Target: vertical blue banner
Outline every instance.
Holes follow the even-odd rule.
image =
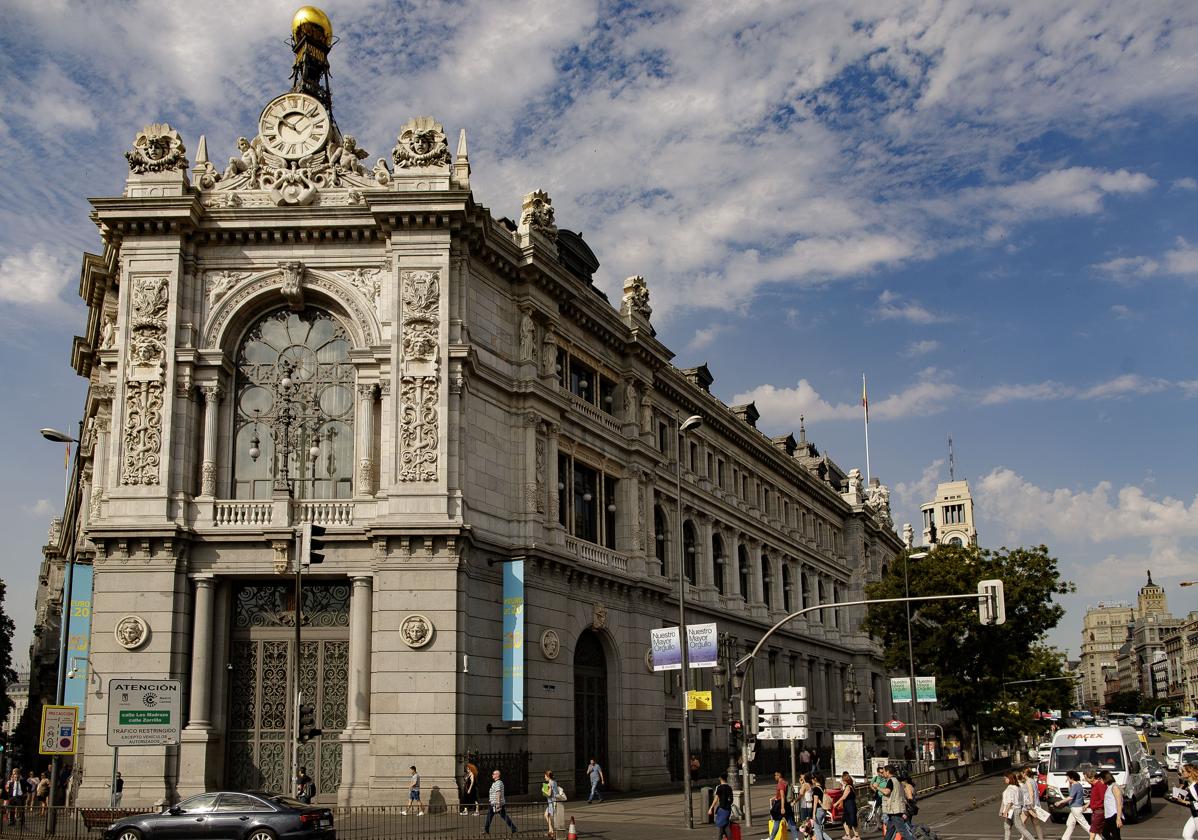
[[[64,704],[77,707],[79,720],[84,720],[87,691],[90,679],[90,666],[88,661],[91,624],[93,582],[93,569],[91,565],[75,564],[73,570],[72,589],[70,597],[70,618],[69,637],[67,641],[67,672],[75,670],[74,678],[67,679],[64,691]]]
[[[503,658],[502,701],[503,721],[524,721],[524,608],[525,604],[524,581],[524,560],[503,563]]]

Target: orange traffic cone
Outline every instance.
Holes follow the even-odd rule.
[[[568,828],[567,840],[578,840],[577,828],[575,818],[571,816]]]

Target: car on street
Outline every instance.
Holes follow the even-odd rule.
[[[1151,783],[1143,760],[1149,756],[1135,731],[1129,727],[1107,727],[1103,728],[1068,729],[1059,730],[1054,737],[1049,763],[1048,785],[1068,796],[1069,781],[1065,772],[1080,769],[1087,765],[1112,772],[1124,794],[1124,817],[1127,822],[1136,823],[1142,815],[1151,814]]]
[[[1050,742],[1043,742],[1038,745],[1037,750],[1037,760],[1043,762],[1047,762],[1051,753],[1052,743]]]
[[[1144,763],[1148,771],[1151,784],[1151,790],[1154,795],[1163,797],[1169,792],[1169,786],[1167,772],[1167,768],[1159,760],[1152,756],[1149,756],[1144,759]]]
[[[1166,744],[1165,751],[1165,759],[1168,769],[1175,771],[1179,769],[1181,753],[1192,744],[1191,739],[1185,738],[1171,740]]]
[[[1179,771],[1181,765],[1190,764],[1198,765],[1198,744],[1192,743],[1183,749],[1179,756]]]
[[[221,791],[199,794],[184,800],[159,813],[142,814],[119,819],[104,830],[104,840],[163,840],[167,838],[184,838],[234,840],[336,840],[332,811],[326,807],[310,805],[277,793]]]

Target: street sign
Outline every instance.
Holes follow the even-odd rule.
[[[151,678],[135,679],[113,679],[109,681],[107,744],[114,747],[175,745],[180,742],[181,715],[181,684],[180,680]]]
[[[761,726],[772,728],[787,727],[804,727],[808,726],[808,715],[800,713],[781,713],[779,714],[765,714],[760,717]]]
[[[763,688],[755,689],[754,696],[755,702],[767,701],[806,700],[806,689],[803,685],[793,687]]]
[[[780,700],[756,701],[754,705],[765,714],[796,713],[803,713],[807,712],[807,701],[800,699],[798,700]]]
[[[713,707],[712,691],[690,690],[687,693],[687,711],[694,711],[699,710],[710,711]]]
[[[893,732],[898,732],[904,728],[906,724],[902,721],[897,719],[891,719],[884,725]]]
[[[805,727],[771,727],[757,731],[757,740],[806,740],[808,737],[808,729]]]
[[[887,732],[884,734],[888,737],[905,738],[907,737],[907,733],[899,731],[901,732]]]
[[[48,705],[42,707],[41,736],[39,742],[39,753],[43,755],[74,755],[76,751],[77,717],[78,709],[74,706],[56,706]]]

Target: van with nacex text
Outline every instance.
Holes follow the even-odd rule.
[[[1137,822],[1140,814],[1151,814],[1151,781],[1144,759],[1147,755],[1136,732],[1131,727],[1096,727],[1079,729],[1073,728],[1059,730],[1053,738],[1049,761],[1047,785],[1067,797],[1070,782],[1065,773],[1088,765],[1097,770],[1111,771],[1124,793],[1124,821]],[[1088,798],[1088,783],[1083,779]]]

